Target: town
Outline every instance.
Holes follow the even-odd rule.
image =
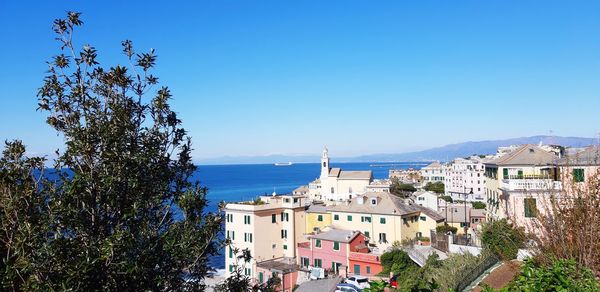
[[[225,207],[227,247],[225,258],[226,277],[240,270],[258,286],[274,276],[280,278],[279,291],[331,291],[336,288],[341,291],[368,288],[371,281],[394,279],[393,273],[385,274],[381,256],[394,249],[402,249],[416,265],[423,267],[432,253],[442,261],[453,254],[481,255],[482,249],[482,226],[489,222],[506,219],[529,234],[537,233],[537,215],[548,212],[547,199],[564,191],[562,183],[566,177],[578,184],[582,184],[600,168],[600,147],[572,148],[541,144],[499,147],[495,155],[476,155],[445,162],[434,162],[420,169],[391,169],[388,179],[374,179],[371,171],[348,171],[332,166],[327,147],[322,152],[319,177],[287,194],[261,195],[253,201],[227,203]],[[243,261],[237,255],[241,249],[249,251],[252,260]],[[527,248],[518,251],[521,260],[529,255]],[[466,281],[473,281],[481,274],[472,274]],[[463,290],[468,283],[460,283]]]

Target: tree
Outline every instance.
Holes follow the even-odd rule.
[[[526,236],[523,228],[514,226],[505,219],[489,222],[483,225],[481,240],[483,244],[483,248],[491,252],[497,256],[502,260],[511,260],[516,258],[519,249],[524,247],[525,245]]]
[[[416,191],[416,189],[413,185],[409,184],[401,183],[399,179],[395,177],[391,179],[392,183],[390,187],[392,193],[398,196],[404,197],[408,197],[411,193]]]
[[[219,213],[207,212],[206,189],[190,179],[196,169],[191,160],[191,141],[176,114],[170,107],[171,93],[167,87],[156,88],[159,79],[150,73],[156,62],[154,51],[136,53],[130,40],[121,42],[129,66],[100,67],[95,47],[86,44],[79,51],[74,43],[74,30],[83,24],[79,13],[68,12],[66,18],[55,20],[53,26],[62,51],[48,62],[49,70],[38,93],[40,110],[47,113],[47,123],[65,139],[65,148],[54,161],[55,177],[43,183],[43,189],[31,174],[34,170],[42,167],[40,158],[24,158],[24,148],[17,142],[9,144],[4,153],[1,168],[2,187],[0,196],[3,228],[9,231],[1,235],[3,261],[2,278],[5,289],[42,290],[170,290],[203,289],[203,279],[210,269],[207,263],[208,257],[217,253],[220,244],[217,239],[223,218]],[[24,250],[23,254],[15,255],[15,248]],[[14,233],[24,233],[14,242]]]
[[[424,188],[425,190],[441,194],[445,193],[445,187],[443,182],[436,182],[434,183],[428,182]]]
[[[476,209],[484,209],[486,208],[486,204],[482,202],[476,201],[472,201],[471,203],[473,208]]]

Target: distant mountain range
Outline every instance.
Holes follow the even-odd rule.
[[[403,153],[376,154],[372,154],[354,157],[331,157],[334,162],[401,162],[432,161],[436,160],[443,161],[448,161],[458,157],[466,157],[475,154],[491,154],[496,153],[497,147],[524,144],[538,144],[541,142],[545,144],[560,145],[568,147],[583,147],[598,143],[598,140],[593,138],[571,137],[549,136],[540,135],[538,136],[524,137],[500,140],[474,141],[452,144],[420,151]],[[266,164],[278,162],[311,163],[319,163],[320,155],[267,155],[265,156],[229,156],[207,159],[203,159],[197,162],[201,164]]]

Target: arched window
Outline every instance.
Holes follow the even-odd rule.
[[[326,162],[323,162],[323,167],[326,167]]]

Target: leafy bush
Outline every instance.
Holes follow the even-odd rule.
[[[436,232],[439,233],[445,234],[449,232],[453,233],[451,234],[456,234],[458,229],[455,227],[445,224],[444,225],[440,225],[436,227]]]
[[[482,202],[476,201],[472,201],[474,202],[471,202],[473,208],[476,209],[484,209],[486,208],[486,204]]]
[[[560,260],[556,260],[549,266],[540,265],[532,260],[526,261],[519,276],[502,291],[512,291],[516,290],[523,291],[600,291],[600,285],[595,279],[594,275],[590,269],[578,266],[575,260],[571,259],[567,260],[564,259]]]
[[[391,272],[398,275],[405,271],[405,270],[409,268],[413,268],[417,266],[410,258],[407,253],[400,249],[392,249],[392,250],[384,253],[381,257],[381,262],[383,269],[381,274],[387,275]]]
[[[451,196],[441,196],[440,198],[449,203],[453,203],[453,200]]]
[[[516,258],[519,249],[524,247],[524,245],[526,238],[525,233],[522,227],[515,227],[505,219],[489,222],[483,225],[483,227],[481,239],[483,244],[483,248],[495,254],[502,260],[511,260]]]
[[[443,182],[436,182],[434,183],[427,183],[425,187],[424,188],[425,190],[441,194],[445,192],[445,187]]]

